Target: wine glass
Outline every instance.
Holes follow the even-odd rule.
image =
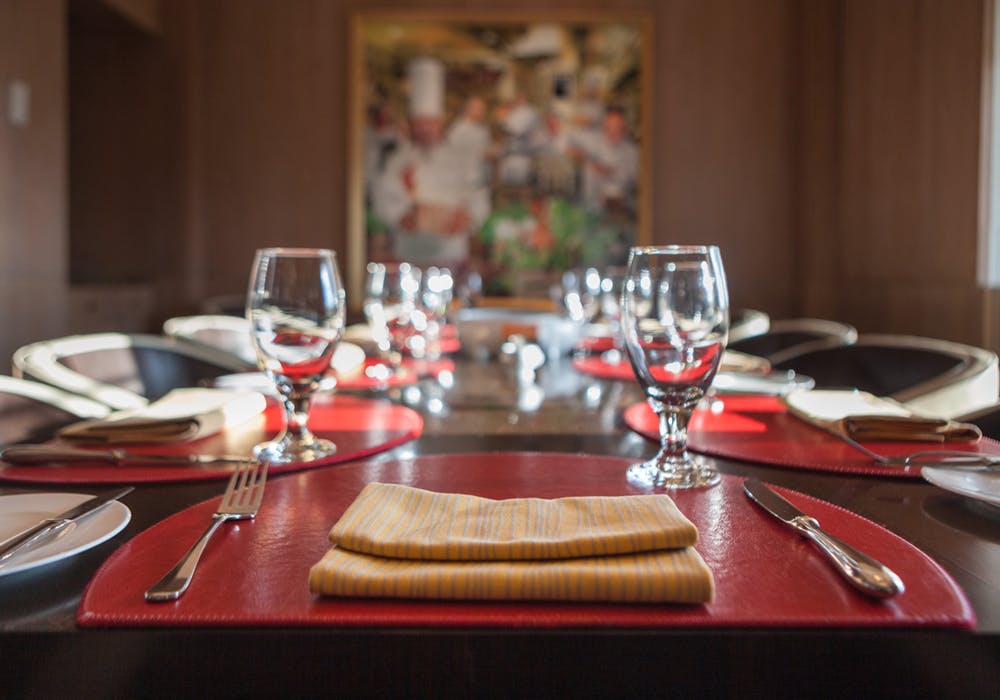
[[[451,271],[447,268],[431,266],[423,269],[420,279],[420,283],[411,320],[414,332],[407,340],[407,347],[414,358],[434,360],[441,357],[441,333],[452,298],[454,283]]]
[[[345,318],[345,295],[335,254],[331,249],[270,248],[257,250],[250,279],[246,309],[246,314],[251,324],[251,339],[261,368],[275,384],[286,411],[286,428],[275,440],[255,446],[255,455],[274,464],[317,460],[335,453],[336,444],[313,436],[307,425],[310,401],[330,369],[331,359],[343,333]]]
[[[605,269],[600,280],[600,289],[599,302],[600,312],[608,324],[613,347],[602,354],[601,359],[608,364],[616,365],[624,360],[622,356],[623,342],[621,310],[621,303],[622,293],[627,274],[627,268],[620,266],[612,266]]]
[[[630,253],[627,274],[621,298],[622,326],[626,353],[653,409],[658,414],[661,446],[654,458],[627,468],[629,482],[643,487],[684,488],[715,485],[721,479],[715,469],[686,452],[687,426],[692,412],[711,384],[718,370],[727,340],[729,320],[727,287],[719,249],[713,246],[634,247]]]
[[[584,269],[572,269],[563,273],[561,283],[562,303],[568,317],[578,324],[583,325],[591,322],[600,310],[601,276],[597,269],[592,267]]]
[[[417,296],[420,288],[421,270],[407,263],[393,263],[371,262],[367,265],[363,309],[382,359],[393,373],[401,371],[402,353],[414,331],[412,321],[417,302]]]

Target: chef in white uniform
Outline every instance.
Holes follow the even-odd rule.
[[[601,130],[587,133],[578,133],[575,138],[577,149],[582,152],[583,166],[582,199],[591,211],[604,211],[615,208],[633,209],[639,163],[639,148],[628,136],[626,123],[623,113],[610,109],[604,117]]]
[[[490,211],[489,192],[483,181],[482,169],[462,150],[445,142],[444,97],[444,65],[434,57],[413,59],[408,68],[410,109],[409,119],[410,137],[389,159],[373,187],[373,204],[376,215],[391,229],[393,257],[418,265],[445,265],[458,267],[468,259],[470,237],[476,233]]]

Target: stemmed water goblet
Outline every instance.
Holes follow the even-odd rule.
[[[369,262],[366,271],[363,310],[384,364],[383,369],[393,373],[401,372],[402,354],[414,332],[413,317],[416,310],[421,278],[421,270],[407,263]]]
[[[612,343],[611,348],[601,354],[601,359],[606,363],[615,365],[623,361],[623,346],[621,296],[627,273],[627,268],[622,266],[612,266],[605,269],[601,277],[599,301],[600,313],[607,322]]]
[[[569,319],[582,326],[593,321],[600,309],[601,284],[602,280],[599,272],[596,268],[591,267],[583,269],[579,268],[565,271],[562,276],[561,283],[562,304]]]
[[[441,333],[453,293],[454,282],[451,271],[443,267],[431,266],[423,269],[411,321],[413,332],[407,339],[407,349],[414,358],[433,360],[441,357]]]
[[[310,431],[307,424],[311,399],[329,373],[331,359],[343,333],[345,317],[345,295],[334,251],[325,249],[270,248],[257,251],[251,273],[245,313],[251,325],[251,339],[260,367],[274,383],[285,407],[286,427],[282,434],[272,441],[258,445],[254,450],[258,457],[272,463],[283,463],[318,460],[336,452],[336,445],[330,441],[318,438]]]
[[[658,416],[661,445],[657,454],[648,461],[630,466],[626,474],[631,483],[647,488],[686,488],[715,485],[721,479],[714,469],[686,450],[688,422],[695,407],[707,391],[718,371],[727,340],[729,319],[727,287],[719,249],[713,246],[634,247],[631,251],[621,299],[622,326],[626,354],[651,406]]]

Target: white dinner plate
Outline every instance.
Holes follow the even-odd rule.
[[[922,476],[928,481],[946,490],[991,504],[1000,508],[1000,473],[978,472],[932,467],[924,467],[921,471]]]
[[[131,512],[126,505],[114,500],[99,510],[81,519],[54,538],[26,551],[16,554],[0,567],[0,576],[11,574],[47,564],[78,554],[107,540],[122,530],[130,522]],[[91,495],[74,493],[33,493],[0,496],[0,543],[45,519],[59,514],[89,499]]]

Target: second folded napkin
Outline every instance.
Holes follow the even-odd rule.
[[[183,442],[205,437],[248,420],[264,411],[267,400],[258,392],[239,391],[203,388],[184,388],[173,390],[157,401],[139,409],[117,412],[106,418],[75,423],[62,429],[58,434],[64,439],[75,442],[102,444],[163,443]]]
[[[310,590],[325,595],[455,599],[571,600],[706,602],[713,598],[712,573],[694,548],[698,532],[667,495],[563,498],[551,500],[527,498],[497,501],[468,495],[436,493],[401,485],[372,483],[365,488],[329,533],[334,546],[310,571]]]
[[[803,392],[796,392],[784,398],[791,414],[831,432],[843,434],[857,441],[904,441],[966,443],[977,442],[982,436],[980,429],[974,425],[943,419],[914,416],[903,406],[896,402],[859,391],[818,390]]]

